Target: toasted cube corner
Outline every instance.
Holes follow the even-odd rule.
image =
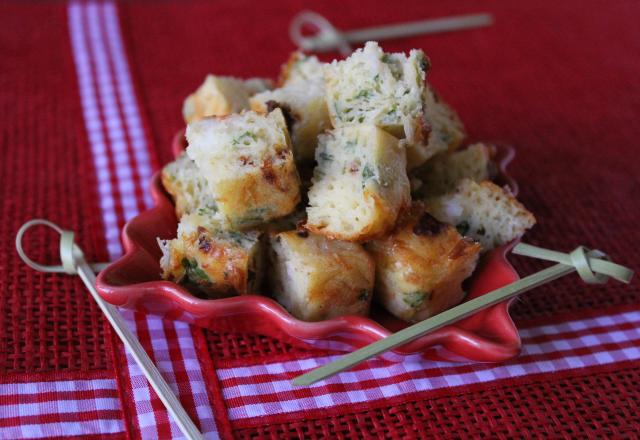
[[[188,141],[187,154],[195,163],[206,180],[216,202],[218,211],[224,222],[231,229],[247,229],[286,215],[293,211],[300,200],[300,181],[291,150],[290,140],[281,110],[276,109],[268,114],[260,114],[250,111],[221,118],[207,118],[188,125],[186,135]]]
[[[315,55],[309,55],[297,51],[292,53],[286,63],[282,66],[280,75],[278,79],[278,86],[280,87],[296,83],[324,82],[323,64]]]
[[[406,171],[406,152],[399,144],[397,139],[374,125],[361,125],[340,128],[321,136],[316,154],[318,165],[315,170],[311,188],[308,193],[309,205],[307,209],[308,219],[305,227],[314,232],[333,238],[350,241],[364,241],[381,236],[392,229],[401,209],[410,204],[410,186]]]
[[[271,88],[268,80],[255,78],[247,80],[243,80],[231,77],[208,75],[202,85],[193,93],[186,98],[183,105],[183,115],[184,119],[187,124],[210,116],[224,116],[232,113],[236,113],[249,108],[249,98],[254,94]]]
[[[382,239],[373,241],[366,245],[376,264],[376,278],[375,299],[396,317],[412,322],[420,321],[439,313],[461,302],[464,297],[462,282],[471,275],[476,266],[480,250],[480,245],[460,235],[455,228],[438,221],[426,212],[424,206],[415,202],[411,208],[402,215],[394,231],[388,236]]]
[[[318,321],[344,315],[367,315],[370,307],[375,275],[375,270],[373,260],[359,244],[328,239],[322,236],[302,230],[282,232],[271,237],[270,258],[272,269],[269,273],[270,285],[275,297],[293,316],[306,321]]]
[[[163,254],[160,261],[163,279],[174,281],[187,286],[193,292],[202,296],[214,298],[259,292],[264,272],[264,248],[261,238],[261,233],[256,231],[243,232],[222,230],[209,222],[207,217],[196,214],[189,214],[182,217],[178,227],[177,238],[169,240],[158,240]]]
[[[454,192],[425,200],[427,210],[439,220],[454,225],[464,235],[472,238],[482,244],[483,250],[489,250],[519,238],[537,222],[534,215],[529,211],[507,190],[500,187],[489,181],[478,183],[470,179],[463,179],[458,184]]]

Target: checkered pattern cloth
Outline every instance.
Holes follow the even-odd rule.
[[[640,347],[640,309],[631,301],[604,308],[590,307],[517,321],[523,341],[522,355],[500,365],[427,361],[418,355],[406,356],[396,362],[375,359],[309,388],[293,388],[289,381],[300,373],[335,359],[338,354],[329,350],[310,351],[255,335],[219,334],[127,310],[120,311],[205,437],[402,437],[425,434],[425,426],[435,435],[492,435],[509,437],[523,431],[570,437],[577,435],[623,436],[640,430],[640,419],[630,408],[638,399]],[[34,90],[35,107],[16,111],[26,121],[42,107],[59,119],[67,113],[74,115],[60,131],[55,119],[44,133],[33,134],[40,142],[25,141],[26,152],[16,151],[20,166],[2,168],[7,180],[7,194],[33,194],[41,212],[27,206],[23,217],[43,216],[50,202],[59,207],[57,223],[81,231],[82,246],[97,260],[121,256],[120,231],[125,222],[152,204],[147,188],[151,175],[168,157],[168,138],[176,129],[161,118],[166,114],[146,82],[159,73],[140,66],[154,44],[168,29],[188,32],[190,22],[199,30],[199,19],[212,16],[206,5],[193,5],[187,21],[184,10],[162,5],[143,10],[140,5],[75,1],[39,5],[28,19],[19,5],[6,6],[8,15],[24,18],[34,31],[29,40],[22,29],[20,37],[26,65],[6,72],[6,78],[19,84],[6,95],[18,99],[29,91],[22,79]],[[181,433],[131,357],[127,354],[78,283],[55,275],[32,274],[15,260],[0,260],[0,270],[15,264],[15,272],[1,272],[7,284],[0,285],[0,433],[0,438],[88,437],[129,438],[181,438]],[[559,415],[527,419],[541,422],[496,422],[508,419],[521,398],[506,396],[506,389],[516,394],[524,386],[533,397],[538,389],[564,409],[568,398],[575,417],[586,417],[580,432]],[[594,393],[594,405],[606,398],[596,390],[615,389],[620,400],[611,401],[609,415],[585,413],[567,384],[561,394],[553,385],[579,377],[586,377],[579,387],[583,393]],[[37,148],[50,163],[76,162],[79,170],[38,172],[27,147]],[[10,107],[0,97],[0,118],[14,124],[4,132],[8,143],[24,127],[5,110]],[[70,184],[78,202],[68,206],[55,194],[42,189]],[[33,239],[43,259],[54,254],[41,236]],[[167,64],[163,68],[180,78],[191,74],[187,67]],[[214,12],[240,18],[236,6],[224,5]],[[32,71],[42,72],[42,90],[28,74]],[[28,178],[21,179],[15,169],[26,164]],[[53,60],[61,64],[56,74],[46,73]],[[0,41],[16,42],[0,30]],[[553,403],[544,402],[544,412],[554,411]],[[148,12],[159,21],[140,19]],[[229,33],[231,24],[220,21],[220,25]],[[187,90],[178,89],[174,95],[182,97]],[[169,126],[158,135],[158,124]],[[205,45],[218,43],[196,38]],[[524,198],[533,193],[524,186]],[[44,183],[28,188],[29,181]],[[19,206],[9,195],[3,199]],[[138,27],[128,22],[137,17]],[[16,230],[12,224],[3,234]],[[542,402],[529,402],[530,409]]]

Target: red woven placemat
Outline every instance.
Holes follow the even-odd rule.
[[[65,8],[57,6],[24,7],[4,4],[2,10],[3,24],[0,29],[3,64],[0,74],[0,127],[3,159],[0,163],[0,198],[2,202],[0,228],[0,371],[24,372],[105,370],[111,367],[102,317],[94,302],[86,294],[81,281],[64,275],[44,275],[25,269],[14,248],[14,237],[20,225],[36,215],[48,218],[78,232],[78,239],[91,261],[103,261],[107,259],[98,207],[95,179],[89,149],[77,147],[86,143],[77,88],[73,82],[75,73],[67,36]],[[36,230],[26,245],[31,256],[38,261],[53,261],[58,253],[53,235],[45,235]],[[20,30],[31,24],[28,39]]]
[[[496,24],[488,29],[397,41],[383,45],[390,50],[424,47],[433,63],[432,83],[458,109],[473,139],[494,140],[513,144],[519,152],[511,170],[521,186],[521,199],[538,216],[539,224],[526,239],[534,244],[568,250],[579,244],[599,246],[615,259],[637,269],[640,258],[636,249],[640,160],[634,150],[640,127],[635,121],[640,109],[640,59],[635,55],[640,47],[640,8],[636,2],[540,2],[528,9],[506,2],[412,2],[402,6],[323,3],[314,7],[340,27],[364,26],[455,13],[486,11],[495,14]],[[20,224],[37,214],[77,231],[80,243],[94,262],[107,259],[95,172],[84,126],[64,4],[2,5],[1,10],[0,43],[4,62],[0,74],[0,127],[3,159],[0,163],[2,210],[0,226],[0,382],[58,377],[116,377],[124,362],[113,337],[79,281],[65,276],[37,274],[24,268],[13,249],[13,237]],[[370,408],[345,410],[345,415],[284,416],[278,424],[261,421],[221,422],[221,430],[242,437],[270,436],[327,437],[381,435],[403,439],[418,428],[434,436],[512,436],[528,432],[551,436],[580,437],[589,434],[630,438],[640,427],[638,412],[640,368],[625,363],[601,369],[514,380],[496,387],[489,384],[427,397],[418,395]],[[248,76],[273,75],[292,48],[285,31],[292,16],[305,5],[301,2],[266,4],[228,2],[179,4],[166,2],[157,5],[121,3],[121,23],[132,72],[149,131],[152,153],[161,163],[170,159],[169,139],[181,125],[181,100],[210,72]],[[513,309],[518,321],[637,303],[640,296],[638,284],[587,287],[570,278],[542,288],[519,301]],[[276,340],[248,334],[215,334],[195,329],[196,343],[207,375],[218,365],[239,365],[248,358],[270,361],[323,355],[305,352]],[[48,236],[35,233],[27,247],[31,256],[46,261],[56,257]],[[539,269],[538,263],[519,259],[515,262],[521,274]],[[216,377],[209,377],[209,395],[221,393]],[[225,401],[218,394],[216,411],[225,411]],[[126,419],[122,409],[109,417]]]

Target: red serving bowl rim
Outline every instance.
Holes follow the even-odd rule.
[[[248,295],[219,299],[201,299],[192,295],[183,287],[170,281],[158,280],[128,283],[127,276],[138,267],[148,269],[150,264],[156,264],[158,275],[160,271],[158,260],[152,256],[158,250],[149,248],[155,241],[155,237],[148,237],[148,225],[158,221],[173,222],[177,225],[173,203],[161,185],[160,172],[152,177],[151,193],[156,206],[139,214],[127,223],[122,232],[125,253],[97,276],[97,289],[103,299],[114,305],[132,308],[145,301],[168,301],[178,312],[172,316],[180,320],[182,314],[194,317],[206,317],[217,320],[248,314],[266,320],[280,332],[305,343],[316,341],[346,340],[353,339],[353,348],[389,336],[392,332],[379,323],[368,317],[354,316],[344,316],[317,322],[307,322],[296,319],[272,298],[258,295]],[[431,353],[430,358],[457,360],[461,359],[491,362],[502,361],[516,356],[520,352],[521,342],[517,330],[509,314],[510,300],[484,310],[460,322],[435,331],[394,350],[400,354],[423,353],[428,349],[438,346],[438,354]],[[520,278],[505,257],[514,243],[495,249],[484,256],[472,279],[467,300]],[[499,183],[508,185],[515,194],[518,189],[516,183],[506,173],[506,167],[515,155],[512,147],[499,147],[496,159],[500,170]],[[183,130],[176,134],[172,148],[176,155],[183,151],[177,144],[183,145]],[[492,274],[500,272],[499,280]]]

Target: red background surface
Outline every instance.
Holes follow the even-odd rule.
[[[579,244],[600,248],[614,259],[637,270],[640,265],[637,222],[640,218],[640,155],[638,151],[640,103],[640,3],[633,1],[541,1],[524,8],[511,1],[323,2],[309,6],[302,2],[260,2],[124,3],[120,5],[124,36],[158,162],[170,160],[169,139],[181,125],[181,101],[211,72],[244,76],[274,75],[293,47],[287,36],[288,22],[301,9],[312,8],[343,29],[460,13],[491,12],[496,23],[490,28],[383,43],[388,51],[421,47],[428,53],[434,66],[429,80],[459,112],[473,140],[502,141],[516,146],[518,156],[509,169],[521,186],[520,199],[536,214],[539,223],[525,239],[533,244],[567,251]],[[92,260],[106,260],[94,176],[81,111],[63,4],[19,5],[12,3],[0,5],[2,65],[0,72],[0,200],[0,372],[4,381],[17,373],[114,374],[113,337],[79,281],[62,275],[44,275],[25,270],[12,247],[18,225],[35,216],[45,217],[78,231],[79,241]],[[364,433],[401,436],[419,427],[433,435],[513,435],[526,432],[551,435],[579,436],[597,432],[614,438],[640,430],[640,386],[640,367],[620,365],[598,373],[577,371],[543,379],[527,378],[495,387],[490,384],[438,397],[390,404],[374,409],[360,408],[349,413],[318,420],[283,420],[279,425],[232,424],[234,434],[248,437],[259,433],[333,436]],[[640,297],[639,281],[626,285],[586,286],[573,275],[525,295],[512,309],[518,321],[637,303]],[[213,364],[229,364],[248,355],[275,358],[298,350],[285,344],[253,335],[204,333]],[[37,259],[53,258],[57,250],[36,234],[28,251]],[[516,266],[523,275],[543,265],[515,257]]]

